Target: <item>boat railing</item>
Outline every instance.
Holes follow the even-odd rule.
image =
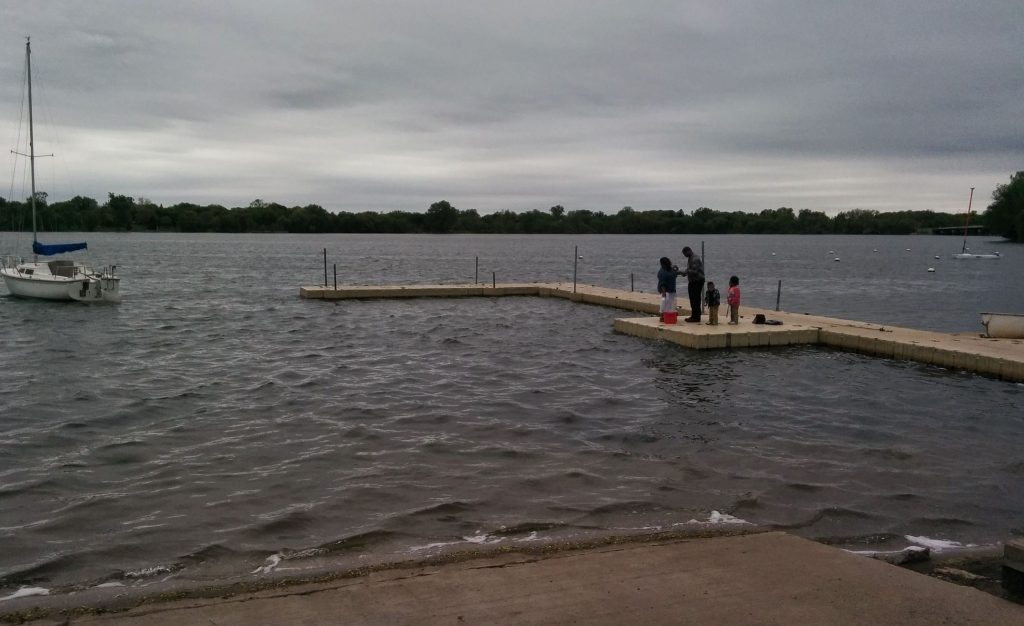
[[[18,256],[11,254],[2,254],[0,257],[0,268],[7,269],[12,269],[16,268],[18,264],[23,263],[24,259]]]

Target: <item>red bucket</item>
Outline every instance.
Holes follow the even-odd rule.
[[[674,311],[669,312],[665,312],[661,314],[661,321],[666,324],[677,324],[677,319],[678,313]]]

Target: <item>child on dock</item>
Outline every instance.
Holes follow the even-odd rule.
[[[661,294],[660,315],[661,322],[665,320],[665,312],[676,312],[676,278],[679,274],[678,268],[672,265],[671,260],[667,257],[661,257],[659,261],[660,268],[657,274],[658,281],[657,286],[658,292]]]
[[[706,285],[705,305],[708,307],[709,315],[709,320],[706,325],[718,325],[718,315],[720,304],[720,294],[713,281],[708,281]]]
[[[731,326],[738,324],[739,316],[740,297],[739,278],[734,275],[729,278],[729,286],[727,294],[727,301],[729,308],[730,321],[728,322]]]

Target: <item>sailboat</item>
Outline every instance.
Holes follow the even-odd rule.
[[[952,258],[961,260],[970,259],[1001,259],[1000,253],[996,252],[989,254],[974,254],[968,252],[967,243],[967,238],[970,219],[973,196],[974,187],[971,187],[970,192],[968,209],[965,221],[963,244],[961,253],[954,254]]]
[[[31,53],[30,40],[26,40],[26,67],[29,122],[29,153],[11,152],[28,158],[31,172],[31,195],[30,199],[33,231],[33,259],[29,261],[6,256],[0,263],[0,272],[10,294],[21,297],[52,300],[95,302],[120,302],[120,278],[115,275],[116,266],[110,266],[97,271],[77,260],[61,259],[39,262],[39,256],[48,256],[87,249],[87,243],[44,244],[38,241],[36,214],[35,159],[31,77]]]

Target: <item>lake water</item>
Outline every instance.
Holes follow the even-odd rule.
[[[857,549],[897,548],[926,539],[984,546],[1024,532],[1024,386],[954,371],[813,347],[701,352],[615,334],[611,322],[621,311],[540,298],[327,302],[300,300],[298,285],[323,283],[323,247],[341,283],[472,282],[478,256],[481,281],[571,281],[577,245],[579,281],[613,287],[653,290],[658,257],[705,244],[709,277],[724,285],[730,273],[740,276],[745,302],[773,305],[782,279],[782,309],[945,331],[978,332],[980,311],[1024,312],[1024,247],[971,238],[973,251],[1000,250],[999,261],[953,261],[962,240],[943,237],[712,236],[444,236],[89,234],[92,261],[118,264],[124,301],[116,306],[48,303],[1,297],[3,375],[0,379],[0,599],[32,586],[57,594],[100,585],[134,587],[246,580],[429,556],[443,551],[696,527],[742,520]]]

